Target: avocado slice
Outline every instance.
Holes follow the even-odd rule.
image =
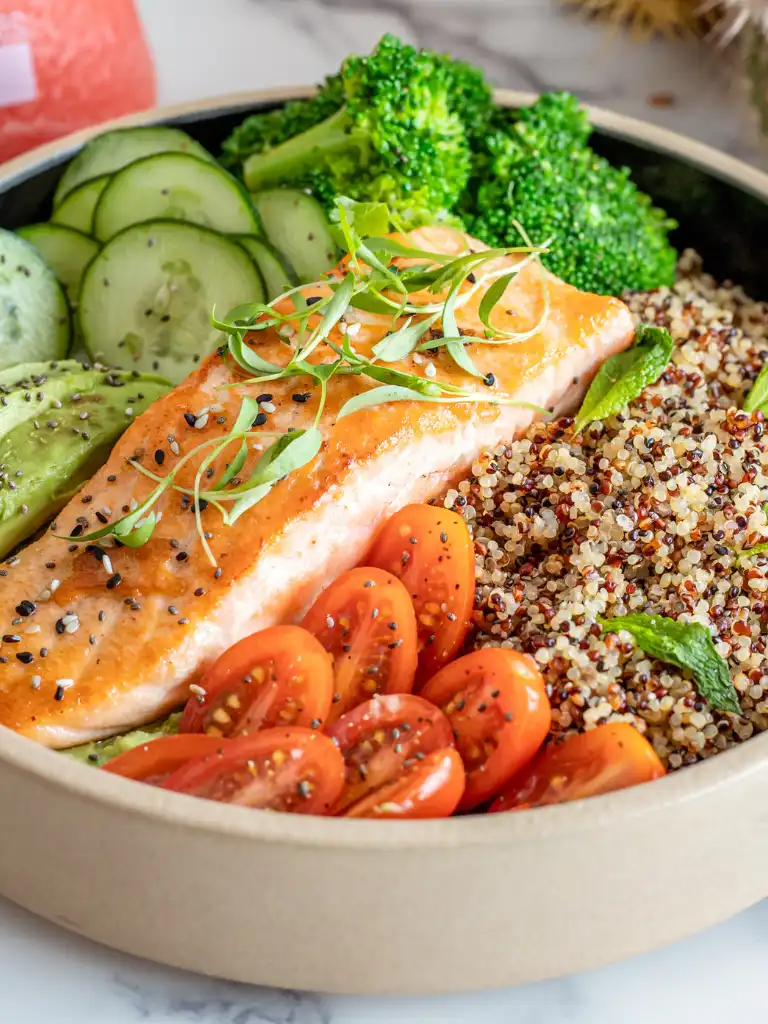
[[[5,555],[53,517],[105,462],[118,438],[142,411],[172,388],[161,376],[100,368],[87,368],[73,360],[57,362],[28,364],[0,372],[0,558]]]
[[[174,712],[166,718],[121,735],[103,740],[91,742],[60,751],[61,753],[83,764],[98,767],[129,750],[165,735],[177,734],[183,712]]]

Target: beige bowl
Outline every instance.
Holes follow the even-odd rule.
[[[163,963],[236,980],[295,988],[357,993],[433,993],[513,984],[585,969],[642,952],[701,929],[756,902],[768,893],[767,735],[652,785],[572,804],[522,813],[426,822],[372,822],[317,819],[244,810],[155,790],[74,763],[0,728],[0,892],[35,913],[109,946]],[[686,161],[729,183],[730,194],[768,201],[768,178],[722,154],[644,124],[596,110],[594,120],[607,134]],[[11,195],[16,215],[55,183],[51,163],[69,154],[92,133],[82,133],[10,163],[0,170],[0,219]],[[287,96],[261,93],[203,105],[152,112],[119,124],[175,120],[192,125]],[[516,105],[529,97],[503,92],[499,101]]]

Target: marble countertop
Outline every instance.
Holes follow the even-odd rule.
[[[744,159],[768,166],[768,150],[758,142],[742,93],[720,58],[702,50],[660,43],[639,47],[562,14],[544,0],[235,0],[138,0],[158,63],[160,101],[166,103],[245,89],[313,82],[334,69],[350,50],[367,50],[385,30],[484,64],[497,85],[533,90],[568,87],[588,102],[647,119],[696,137]],[[642,958],[576,976],[505,991],[431,999],[373,999],[307,995],[229,984],[166,969],[106,950],[39,920],[0,899],[0,1020],[9,1024],[79,1024],[92,1019],[109,1024],[183,1024],[377,1024],[396,1020],[401,1024],[648,1024],[667,1024],[691,1018],[702,1024],[729,1019],[748,1024],[764,1021],[768,990],[768,902],[702,934]]]

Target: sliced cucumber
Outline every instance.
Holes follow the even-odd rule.
[[[77,305],[83,270],[100,249],[98,243],[83,233],[58,224],[37,224],[22,228],[17,232],[36,248],[64,288],[71,306]]]
[[[256,263],[261,273],[265,286],[267,302],[271,300],[299,283],[296,273],[283,257],[265,240],[249,235],[240,235],[236,239],[246,250]]]
[[[51,217],[52,222],[75,229],[87,234],[92,234],[94,212],[99,199],[110,179],[110,175],[104,175],[86,182],[71,191],[62,202],[54,211]]]
[[[63,289],[41,255],[30,243],[11,232],[0,229],[0,369],[27,362],[63,358],[69,349],[71,328],[69,311]]]
[[[86,181],[104,175],[112,174],[134,161],[153,154],[164,152],[180,152],[191,153],[203,159],[213,160],[212,156],[198,143],[186,133],[176,128],[160,126],[141,126],[133,128],[114,130],[92,138],[67,167],[59,183],[54,198],[54,208],[58,207],[66,196],[76,187]]]
[[[176,384],[221,342],[221,335],[210,323],[214,305],[221,314],[244,302],[264,300],[259,271],[242,246],[204,227],[171,220],[159,220],[131,226],[110,240],[86,269],[81,289],[78,317],[85,345],[93,359],[145,371],[156,371]]]
[[[130,225],[150,220],[171,219],[199,224],[224,233],[248,233],[258,230],[258,222],[250,197],[234,177],[216,165],[185,153],[162,153],[140,159],[115,174],[101,195],[94,216],[94,235],[104,242]]]
[[[320,204],[311,196],[301,191],[290,189],[275,189],[253,194],[253,200],[267,238],[285,257],[294,268],[302,284],[317,280],[320,275],[330,269],[336,261],[336,247],[331,236],[327,218]]]

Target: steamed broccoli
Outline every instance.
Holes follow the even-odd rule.
[[[575,98],[567,94],[548,94],[520,112],[497,110],[485,136],[477,142],[472,179],[460,205],[468,231],[490,245],[507,246],[520,243],[519,223],[536,244],[552,239],[551,252],[542,258],[545,265],[559,277],[583,290],[618,295],[627,290],[646,290],[673,283],[677,255],[668,240],[669,231],[676,225],[630,181],[628,170],[615,168],[589,148],[590,124]]]
[[[361,201],[384,201],[395,215],[411,225],[456,219],[451,214],[468,182],[471,163],[470,137],[483,136],[492,112],[491,92],[479,70],[430,51],[416,49],[386,35],[369,57],[352,56],[345,61],[338,76],[328,79],[316,98],[294,103],[279,111],[249,119],[224,145],[229,157],[240,157],[250,149],[242,170],[246,184],[252,191],[278,184],[310,189],[329,210],[339,193]]]

